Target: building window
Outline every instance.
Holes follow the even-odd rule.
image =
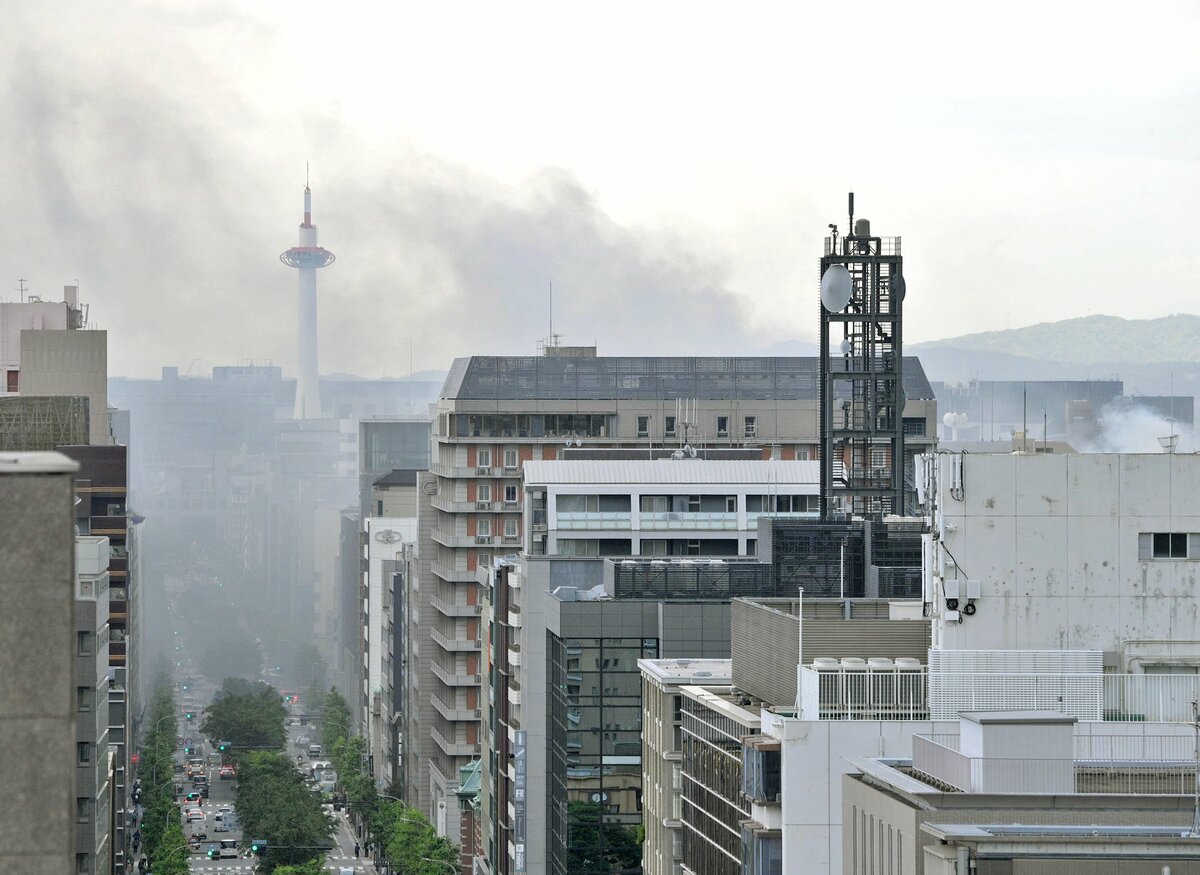
[[[716,416],[716,431],[718,437],[729,437],[729,416]]]
[[[87,823],[91,818],[91,804],[92,800],[86,797],[77,797],[76,802],[76,818],[78,823]]]
[[[77,764],[81,766],[86,766],[91,764],[91,745],[87,742],[79,742],[77,745]]]
[[[476,486],[476,500],[482,502],[491,502],[491,493],[490,484],[481,482]]]
[[[477,519],[476,535],[485,537],[491,535],[491,519],[488,517],[481,517]]]
[[[504,501],[507,503],[516,503],[518,500],[517,496],[518,494],[518,487],[515,485],[505,485],[504,490]]]
[[[80,712],[91,712],[94,700],[94,689],[85,686],[77,687],[77,710]]]
[[[477,554],[477,567],[482,568],[490,567],[491,563],[491,554],[482,552]]]
[[[517,450],[513,449],[506,449],[504,452],[504,468],[509,469],[515,469],[519,467],[518,456]]]
[[[650,416],[637,416],[637,437],[649,437],[649,430]]]
[[[1192,536],[1186,533],[1139,533],[1139,559],[1143,560],[1154,559],[1188,559],[1195,551],[1189,551],[1189,542]]]
[[[83,657],[94,655],[94,648],[93,633],[86,631],[79,631],[77,634],[77,655]]]
[[[925,436],[926,432],[926,420],[922,417],[902,417],[902,424],[903,434],[909,436]]]
[[[88,853],[78,853],[75,855],[76,867],[76,871],[77,875],[87,875],[90,871],[90,858]]]
[[[477,452],[477,467],[482,468],[489,468],[491,465],[491,451],[488,449],[479,449]]]
[[[666,437],[676,437],[676,416],[672,415],[665,416],[665,424],[664,433]]]
[[[755,438],[757,435],[757,416],[746,416],[744,419],[744,436],[747,438]]]
[[[504,520],[504,536],[507,538],[516,537],[518,534],[518,520],[514,518],[510,517]]]

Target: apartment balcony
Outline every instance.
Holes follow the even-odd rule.
[[[520,608],[514,605],[510,607],[508,614],[508,626],[515,628],[521,628],[523,624],[522,612]]]
[[[818,519],[819,513],[815,511],[785,512],[771,512],[746,512],[746,526],[747,530],[755,530],[758,525],[758,521],[760,517],[767,517],[775,519]]]
[[[115,516],[91,516],[90,521],[91,535],[124,536],[127,532],[127,518],[123,515]]]
[[[519,535],[504,535],[501,539],[501,543],[506,546],[520,546],[522,542],[522,537]]]
[[[522,654],[519,645],[515,645],[510,647],[507,654],[509,664],[514,667],[520,667],[522,664]]]
[[[431,671],[441,682],[447,686],[478,686],[481,681],[481,675],[477,674],[472,674],[460,673],[456,670],[449,670],[444,668],[435,662],[431,666]]]
[[[469,535],[465,533],[449,532],[434,528],[431,532],[431,538],[436,542],[447,547],[472,547],[482,545],[490,545],[498,539],[491,535]]]
[[[736,531],[738,527],[738,514],[734,512],[641,512],[640,517],[640,528],[644,531]]]
[[[446,719],[450,721],[468,721],[472,722],[481,719],[481,709],[471,709],[464,707],[452,706],[445,703],[436,695],[430,695],[430,701],[434,708]]]
[[[508,700],[511,705],[520,706],[523,704],[523,696],[522,691],[517,683],[514,681],[510,683],[508,691]]]
[[[431,562],[431,570],[433,574],[445,581],[455,583],[472,583],[476,582],[476,571],[463,569],[463,570],[454,569],[444,563],[436,562]]]
[[[482,501],[459,501],[448,498],[439,493],[431,498],[430,505],[436,509],[449,513],[466,513],[482,511],[492,512],[499,509],[500,502]]]
[[[438,463],[432,463],[429,467],[430,472],[442,477],[453,478],[470,478],[475,479],[483,477],[499,478],[503,477],[520,478],[520,470],[491,466],[460,467],[446,465]]]
[[[460,743],[450,741],[435,728],[430,727],[430,732],[433,739],[443,751],[449,756],[458,756],[469,757],[478,755],[480,751],[480,745],[477,743],[473,744],[464,742]]]
[[[481,609],[480,605],[469,605],[465,604],[449,603],[435,596],[431,598],[431,603],[433,607],[444,615],[450,617],[476,617],[480,615]]]
[[[558,512],[555,518],[557,530],[565,530],[628,531],[631,527],[631,514],[627,512]]]
[[[480,652],[480,644],[478,640],[459,638],[455,638],[447,636],[435,629],[430,629],[430,637],[440,646],[445,650],[455,652]]]

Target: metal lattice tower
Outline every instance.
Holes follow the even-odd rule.
[[[820,344],[821,514],[824,520],[843,514],[875,518],[904,512],[904,473],[902,319],[904,284],[902,275],[901,238],[872,237],[868,220],[854,220],[854,193],[849,194],[849,232],[839,240],[837,226],[831,224],[821,262]]]

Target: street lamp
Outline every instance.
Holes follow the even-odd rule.
[[[444,860],[440,860],[432,858],[427,858],[423,857],[419,860],[426,862],[447,866],[452,873],[459,875],[459,868]]]

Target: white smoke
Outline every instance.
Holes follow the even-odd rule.
[[[1191,426],[1171,420],[1144,406],[1123,404],[1107,404],[1101,411],[1097,421],[1097,433],[1094,439],[1077,448],[1082,452],[1127,453],[1160,453],[1164,450],[1158,439],[1174,434],[1178,436],[1176,452],[1187,453],[1196,451],[1195,435]]]

